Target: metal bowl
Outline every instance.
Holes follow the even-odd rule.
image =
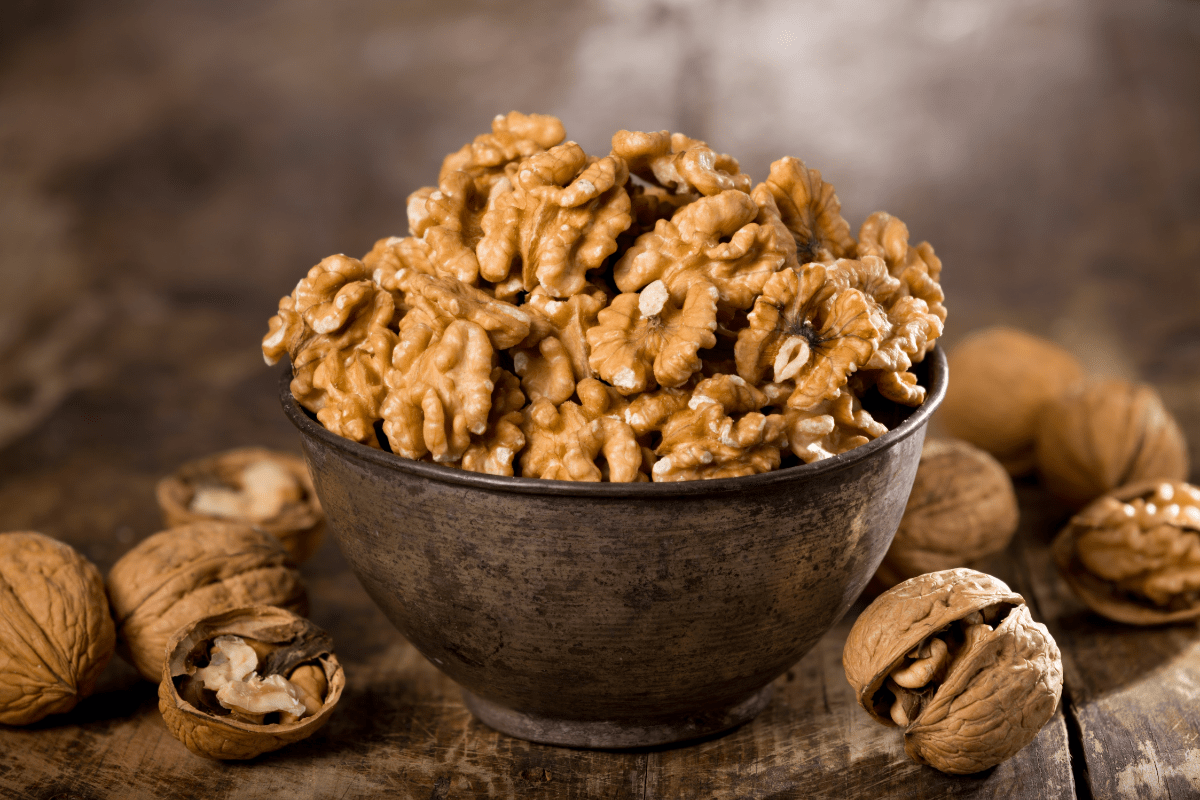
[[[917,410],[886,404],[872,409],[892,428],[886,435],[837,457],[749,477],[678,483],[598,484],[489,476],[402,458],[335,436],[313,420],[291,396],[286,373],[280,384],[281,405],[302,435],[303,450],[330,528],[355,574],[376,604],[420,652],[463,688],[464,702],[479,719],[502,732],[538,742],[590,748],[620,748],[661,744],[715,733],[749,720],[769,702],[771,683],[806,653],[848,609],[878,567],[898,527],[916,472],[927,420],[944,395],[948,375],[944,354],[936,347],[920,366],[918,376],[929,393]]]

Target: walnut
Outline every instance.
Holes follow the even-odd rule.
[[[578,392],[583,403],[568,401],[557,406],[545,398],[538,399],[525,409],[522,427],[528,446],[520,458],[522,476],[575,481],[597,482],[606,476],[610,482],[628,482],[640,480],[641,451],[631,427],[624,420],[620,408],[600,383],[592,378],[579,382]],[[604,464],[596,463],[602,456]]]
[[[870,215],[860,229],[857,245],[858,257],[876,256],[884,259],[891,275],[900,280],[903,290],[902,295],[923,300],[930,311],[944,324],[947,316],[943,296],[939,283],[942,265],[930,244],[924,241],[915,246],[909,246],[909,232],[906,226],[900,219],[881,211]]]
[[[697,193],[709,196],[731,188],[749,193],[751,186],[750,176],[740,172],[737,160],[730,156],[716,153],[703,142],[678,133],[672,134],[665,130],[654,133],[620,130],[612,137],[612,152],[627,161],[630,173],[677,194]]]
[[[1008,473],[992,456],[965,441],[926,439],[914,484],[895,538],[875,577],[884,585],[890,586],[921,574],[950,568],[975,566],[981,559],[1004,550],[1017,529],[1019,518],[1017,499]]]
[[[598,323],[586,333],[591,351],[590,364],[595,373],[625,394],[645,391],[659,385],[677,388],[702,368],[698,350],[715,346],[717,291],[711,284],[700,282],[691,284],[681,305],[674,304],[663,281],[655,281],[638,293],[625,293],[615,298],[609,306],[599,312]]]
[[[427,187],[410,195],[407,204],[410,229],[416,240],[410,246],[422,250],[422,259],[428,261],[439,276],[450,277],[467,284],[475,284],[479,274],[479,264],[474,248],[482,236],[481,219],[491,199],[488,193],[481,191],[469,173],[462,171],[451,171],[440,179],[438,187]],[[501,184],[492,188],[496,195],[504,190]]]
[[[480,187],[485,190],[505,175],[506,165],[548,149],[560,143],[565,138],[565,131],[560,120],[552,116],[536,114],[527,115],[514,111],[506,115],[497,115],[492,121],[490,134],[482,134],[444,159],[439,176],[439,184],[448,175],[456,171],[463,171],[472,176]]]
[[[455,320],[467,320],[481,326],[495,350],[504,350],[520,343],[530,334],[531,316],[513,304],[497,299],[476,288],[457,280],[425,274],[413,269],[402,269],[394,275],[395,286],[403,293],[404,301],[409,308],[423,315],[425,322],[440,334]]]
[[[948,353],[949,370],[953,376],[942,404],[937,413],[948,434],[974,444],[996,457],[1012,475],[1024,474],[1033,468],[1035,427],[1045,405],[1083,380],[1084,369],[1072,355],[1049,341],[1010,328],[994,327],[972,333]]]
[[[1125,486],[1099,498],[1073,517],[1054,542],[1053,551],[1059,570],[1076,594],[1094,611],[1113,620],[1138,625],[1153,625],[1200,618],[1200,488],[1179,481],[1147,480]]]
[[[12,532],[0,534],[0,724],[25,726],[52,714],[68,712],[93,691],[98,676],[111,657],[115,646],[115,634],[101,575],[94,565],[68,545],[37,532]]]
[[[553,297],[540,286],[530,292],[521,308],[531,319],[530,334],[522,343],[522,347],[531,347],[546,336],[553,336],[559,340],[569,357],[576,381],[595,376],[589,363],[590,349],[587,339],[587,332],[596,325],[599,312],[609,303],[609,298],[600,287],[586,285],[581,293],[562,300]]]
[[[801,160],[790,157],[786,157],[771,164],[766,186],[777,204],[782,221],[795,240],[795,257],[800,264],[815,262],[829,263],[839,258],[854,256],[856,248],[847,223],[840,215],[840,204],[832,185],[824,182],[818,170],[808,169]]]
[[[491,380],[493,384],[491,407],[487,429],[483,435],[472,435],[471,443],[463,453],[461,466],[464,470],[511,477],[515,473],[512,465],[515,456],[525,446],[525,438],[520,426],[523,419],[520,409],[524,407],[526,398],[521,389],[521,380],[500,367],[492,369]]]
[[[886,433],[888,429],[863,408],[858,398],[848,391],[840,391],[831,399],[825,399],[809,410],[785,409],[784,415],[787,444],[795,455],[806,463],[837,455],[862,445]],[[780,400],[786,400],[792,390],[788,384],[766,384],[765,388],[780,388],[779,396],[773,399],[772,394],[764,391],[769,405],[778,407]]]
[[[394,453],[417,460],[429,452],[438,463],[457,461],[471,443],[470,434],[482,435],[486,429],[493,387],[491,380],[493,350],[485,330],[473,322],[461,319],[452,322],[440,335],[419,320],[409,325],[402,324],[400,341],[393,355],[392,368],[386,375],[389,392],[381,408],[384,432]]]
[[[654,454],[659,457],[653,468],[653,480],[659,482],[722,478],[766,472],[778,467],[781,459],[780,448],[785,444],[784,417],[778,414],[764,415],[757,410],[766,404],[765,395],[735,375],[718,375],[698,383],[686,408],[671,415],[662,425],[662,439]]]
[[[629,199],[624,187],[628,174],[624,161],[614,156],[591,160],[575,142],[567,142],[520,162],[514,172],[511,191],[499,192],[481,222],[484,235],[476,247],[481,275],[489,281],[504,282],[516,268],[520,273],[526,292],[541,284],[554,297],[568,297],[582,291],[586,283],[586,271],[598,268],[617,248],[616,237],[631,224]]]
[[[190,621],[254,603],[275,605],[305,613],[308,599],[299,575],[285,549],[272,534],[241,524],[225,522],[197,522],[157,533],[145,539],[118,560],[109,573],[107,582],[108,596],[116,623],[120,651],[147,680],[158,681],[161,677],[166,643],[172,634]]]
[[[240,608],[194,620],[175,632],[167,644],[159,688],[159,708],[169,731],[194,753],[207,758],[229,760],[250,759],[313,735],[326,721],[339,700],[345,685],[344,673],[333,651],[330,636],[310,622],[283,609],[261,606]]]
[[[570,355],[560,340],[552,335],[540,340],[536,348],[517,350],[513,352],[514,371],[521,377],[522,388],[531,400],[545,398],[555,405],[566,401],[574,395],[576,386],[575,373]]]
[[[690,286],[697,282],[710,283],[718,289],[722,303],[737,309],[750,309],[768,277],[794,260],[794,246],[768,192],[756,189],[754,195],[734,190],[699,199],[683,207],[669,220],[659,220],[652,232],[641,235],[613,266],[613,276],[621,292],[635,292],[657,280],[662,280],[676,303],[682,303]]]
[[[922,575],[899,584],[877,598],[860,616],[850,631],[843,653],[843,667],[861,706],[879,723],[904,728],[905,750],[913,760],[955,775],[980,772],[1009,758],[1033,740],[1055,710],[1063,688],[1060,652],[1045,626],[1032,620],[1021,596],[994,577],[968,569],[953,569]]]
[[[316,552],[324,536],[325,518],[304,460],[294,455],[250,446],[219,453],[183,465],[174,473],[158,482],[156,495],[166,528],[202,521],[241,521],[267,531],[282,542],[296,564],[303,563]]]
[[[1043,481],[1050,491],[1068,503],[1078,507],[1103,494],[1125,484],[1151,478],[1184,480],[1188,473],[1188,452],[1182,432],[1152,386],[1114,379],[1093,381],[1047,403],[1039,417],[1036,429],[1036,462]]]
[[[753,383],[758,383],[770,368],[774,382],[795,381],[795,389],[788,400],[789,407],[804,411],[811,409],[823,400],[835,398],[854,372],[868,362],[875,350],[879,334],[872,316],[869,297],[857,289],[845,289],[831,296],[827,290],[827,270],[822,264],[810,263],[798,271],[789,269],[773,274],[767,282],[749,317],[749,326],[738,334],[735,352],[739,375]]]

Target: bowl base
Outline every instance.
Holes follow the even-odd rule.
[[[660,745],[693,739],[725,731],[752,719],[767,706],[772,696],[773,684],[768,685],[734,705],[647,724],[625,721],[557,719],[514,710],[481,698],[462,688],[463,701],[476,718],[493,729],[515,737],[539,743],[570,747],[596,749],[619,749]]]

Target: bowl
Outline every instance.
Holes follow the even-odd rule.
[[[302,446],[331,532],[370,598],[425,657],[461,686],[465,704],[483,723],[508,734],[541,743],[590,748],[622,748],[656,745],[713,734],[752,719],[769,701],[772,681],[802,657],[847,611],[878,567],[897,529],[916,473],[928,418],[946,393],[947,367],[941,348],[935,348],[918,368],[928,398],[916,410],[883,402],[871,410],[891,428],[886,435],[834,458],[753,476],[697,482],[608,484],[490,476],[403,458],[344,439],[324,429],[293,399],[285,373],[279,389],[285,413],[301,432]]]

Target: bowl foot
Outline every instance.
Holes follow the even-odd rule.
[[[479,697],[462,688],[463,702],[477,718],[489,727],[515,737],[540,743],[578,748],[615,749],[651,746],[683,741],[717,733],[735,727],[755,717],[770,702],[773,686],[769,684],[748,698],[730,706],[665,720],[660,719],[644,724],[633,721],[594,721],[552,718],[514,710]]]

